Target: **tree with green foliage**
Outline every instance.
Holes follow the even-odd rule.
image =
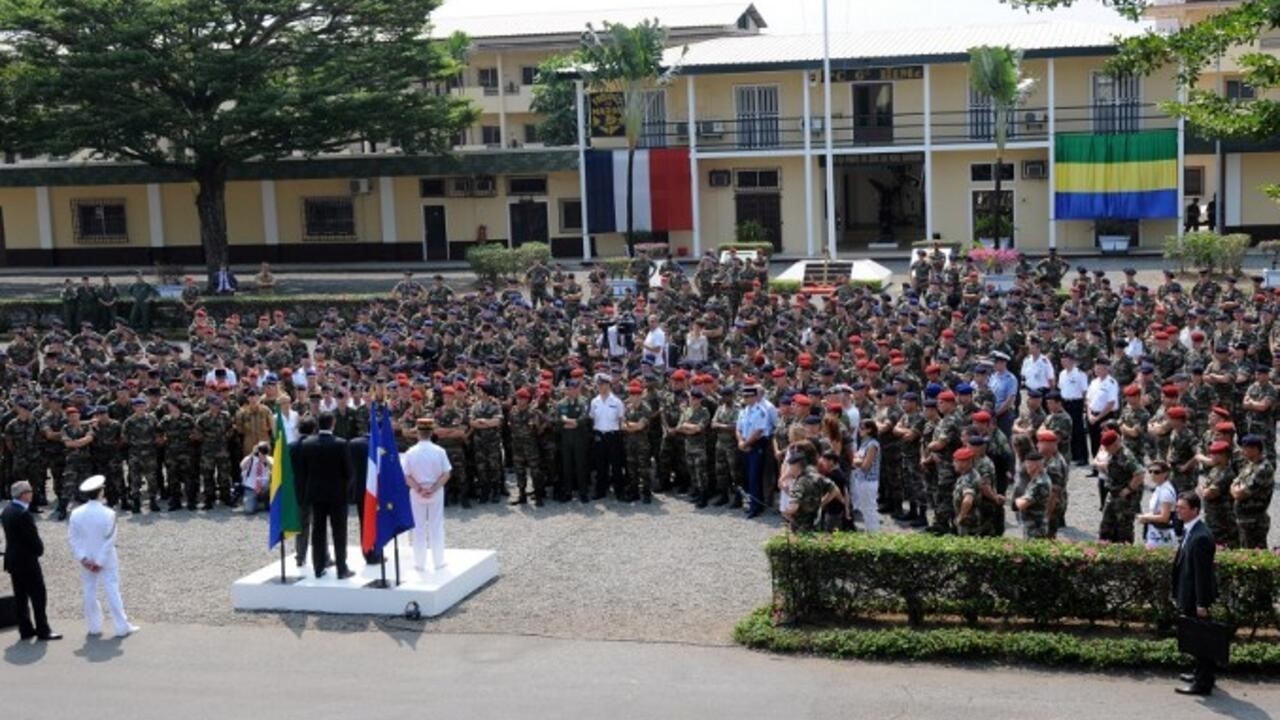
[[[577,118],[575,81],[564,72],[580,64],[577,53],[565,53],[547,58],[538,65],[532,90],[531,111],[541,116],[536,129],[538,141],[548,145],[577,145]]]
[[[970,49],[969,77],[971,85],[975,92],[991,100],[996,151],[993,167],[994,193],[989,220],[985,225],[995,233],[992,237],[998,242],[1004,231],[1012,225],[1011,220],[1006,224],[1001,200],[1002,186],[1002,176],[1000,171],[1008,137],[1008,125],[1012,114],[1031,92],[1035,84],[1034,79],[1024,76],[1022,68],[1022,52],[1005,46],[978,46]]]
[[[599,33],[589,23],[582,37],[580,53],[580,68],[586,85],[596,91],[621,93],[623,97],[623,117],[628,154],[626,198],[626,238],[628,254],[634,254],[634,157],[643,129],[648,90],[664,87],[673,81],[680,68],[679,60],[664,68],[663,56],[667,41],[667,30],[656,19],[642,21],[634,26],[605,22]]]
[[[299,151],[308,155],[334,151],[360,140],[397,142],[407,153],[448,151],[453,133],[473,123],[476,113],[464,99],[419,91],[428,82],[442,82],[459,71],[465,37],[429,40],[427,19],[439,0],[0,0],[0,32],[6,37],[0,60],[32,126],[18,150],[65,155],[89,149],[100,157],[145,163],[195,183],[202,246],[210,273],[227,260],[226,187],[229,169],[243,162],[277,160]]]
[[[1150,31],[1121,41],[1119,53],[1108,62],[1108,69],[1115,74],[1148,74],[1165,67],[1175,67],[1178,86],[1187,93],[1185,99],[1160,102],[1160,108],[1171,115],[1183,118],[1205,136],[1225,139],[1270,140],[1280,135],[1280,100],[1263,97],[1263,90],[1280,87],[1280,59],[1273,54],[1259,51],[1244,52],[1234,57],[1244,81],[1258,90],[1256,100],[1232,100],[1214,90],[1197,87],[1201,74],[1219,59],[1231,52],[1256,45],[1261,36],[1280,27],[1280,0],[1243,0],[1218,8],[1206,18],[1169,33]],[[1107,0],[1107,4],[1129,20],[1138,20],[1150,4],[1149,0]],[[1016,8],[1039,10],[1070,6],[1078,0],[1000,0]],[[1280,183],[1261,188],[1268,196],[1280,202]]]

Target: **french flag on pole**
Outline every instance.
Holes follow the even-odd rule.
[[[375,403],[370,408],[370,435],[368,447],[366,483],[363,507],[364,526],[361,540],[362,550],[366,554],[380,550],[394,537],[414,526],[408,490],[400,464],[389,412]]]
[[[688,148],[636,149],[632,171],[633,187],[633,230],[651,232],[692,230],[691,180]],[[627,228],[627,184],[628,152],[624,150],[590,150],[585,153],[589,233],[625,232]]]

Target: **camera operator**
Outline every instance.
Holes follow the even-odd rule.
[[[250,515],[256,514],[259,502],[265,502],[272,470],[273,459],[268,443],[262,442],[255,446],[251,454],[242,459],[240,466],[244,491],[244,513]]]

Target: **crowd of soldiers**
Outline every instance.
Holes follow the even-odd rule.
[[[273,412],[282,407],[301,418],[333,411],[338,435],[354,437],[368,431],[368,405],[376,395],[390,404],[402,449],[412,443],[417,418],[430,417],[454,468],[448,503],[599,501],[650,502],[654,493],[680,493],[699,506],[778,507],[797,529],[817,528],[824,506],[840,505],[845,526],[855,517],[848,488],[869,439],[879,444],[877,507],[861,508],[934,533],[1001,535],[1012,516],[1027,537],[1054,537],[1065,522],[1068,501],[1069,465],[1091,466],[1099,481],[1102,539],[1131,542],[1148,469],[1167,463],[1177,490],[1199,489],[1207,523],[1221,545],[1265,545],[1274,472],[1280,296],[1250,280],[1201,278],[1187,289],[1170,272],[1158,287],[1141,286],[1130,269],[1115,287],[1103,272],[1071,267],[1054,253],[1036,264],[1023,260],[1011,291],[986,287],[977,268],[936,248],[921,250],[900,290],[844,285],[812,295],[772,292],[764,260],[704,257],[690,270],[639,253],[629,269],[635,287],[621,290],[600,270],[589,273],[585,288],[562,268],[538,263],[520,280],[463,294],[438,277],[424,285],[407,273],[388,296],[345,317],[333,307],[303,336],[280,311],[255,318],[209,315],[194,292],[182,299],[191,319],[185,346],[148,332],[146,309],[156,296],[141,278],[127,292],[135,301],[130,319],[115,317],[108,290],[67,284],[75,313],[49,329],[18,328],[1,362],[5,481],[27,479],[37,488],[36,508],[49,503],[63,517],[78,480],[98,472],[107,478],[107,501],[134,512],[237,504],[241,485],[237,464],[273,434]],[[624,406],[618,445],[599,428],[592,399],[617,394]],[[1088,397],[1075,384],[1058,386],[1065,373],[1078,371],[1088,380]],[[748,411],[762,418],[763,438],[743,432]],[[1093,406],[1111,382],[1117,389],[1113,404]],[[645,343],[659,330],[660,350]]]

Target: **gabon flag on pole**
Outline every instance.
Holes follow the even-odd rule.
[[[381,549],[395,536],[414,527],[408,487],[401,466],[389,413],[385,408],[378,408],[376,403],[370,407],[370,435],[368,449],[365,493],[362,509],[364,520],[361,542],[363,552],[367,554]]]
[[[299,533],[301,529],[300,515],[289,451],[285,439],[285,430],[282,414],[277,410],[275,420],[273,455],[273,463],[269,488],[269,550],[282,541]]]

